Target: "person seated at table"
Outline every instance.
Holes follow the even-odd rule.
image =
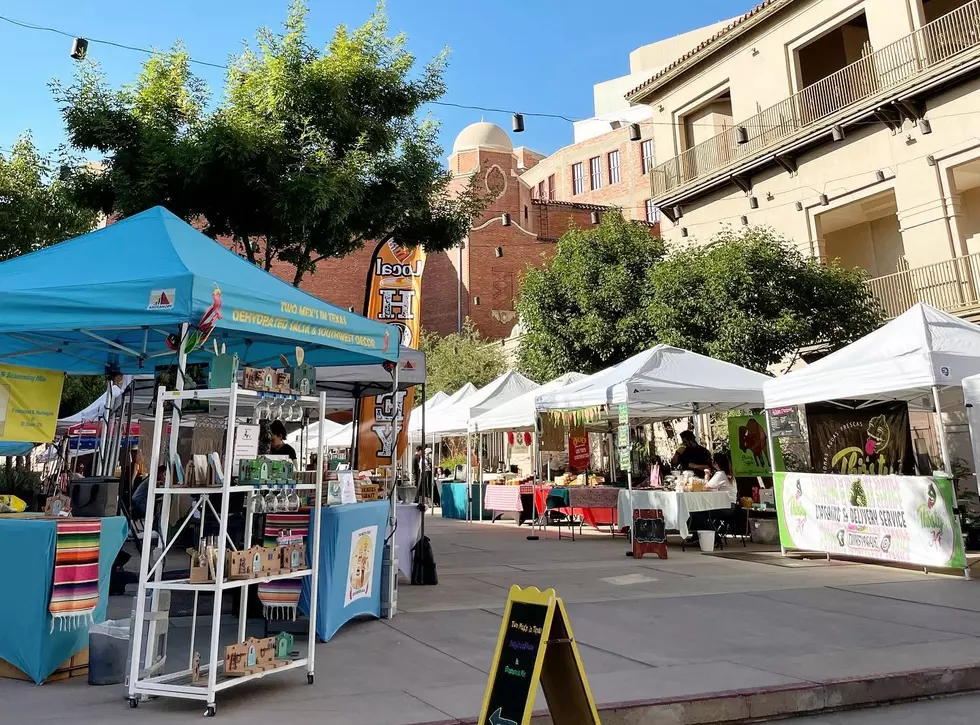
[[[671,460],[671,466],[678,467],[681,471],[690,470],[698,474],[703,475],[705,471],[711,470],[712,462],[711,453],[704,447],[699,444],[693,432],[688,429],[680,433],[681,444],[677,449]]]
[[[737,488],[731,472],[731,465],[729,455],[720,452],[715,454],[711,459],[712,474],[705,484],[705,491],[728,493],[732,505],[736,504],[738,499]],[[730,508],[691,512],[689,529],[693,532],[688,541],[693,544],[697,539],[697,531],[714,529],[711,522],[726,519],[731,512]]]

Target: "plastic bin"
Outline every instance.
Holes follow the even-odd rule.
[[[90,685],[113,685],[122,683],[125,677],[130,640],[130,619],[123,620],[108,620],[100,624],[93,624],[89,630],[89,674],[88,681]]]
[[[715,532],[712,530],[699,530],[698,534],[700,549],[703,552],[713,552],[715,547]]]

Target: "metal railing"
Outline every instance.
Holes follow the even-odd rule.
[[[915,32],[852,63],[754,116],[691,148],[652,169],[652,194],[655,199],[689,182],[706,176],[740,159],[751,158],[805,128],[818,125],[822,120],[853,105],[894,88],[965,51],[980,46],[980,0],[972,1],[924,26]]]
[[[980,252],[921,267],[913,268],[868,280],[867,285],[882,304],[886,316],[890,319],[900,315],[920,301],[949,312],[954,313],[980,306]]]

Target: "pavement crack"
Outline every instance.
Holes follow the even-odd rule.
[[[385,626],[415,642],[433,650],[478,672],[483,676],[489,673],[459,658],[454,655],[416,637],[404,631],[393,626],[384,620],[380,620]]]

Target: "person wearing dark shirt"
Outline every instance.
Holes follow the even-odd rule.
[[[682,470],[690,470],[702,476],[704,472],[712,469],[712,457],[709,451],[698,443],[693,432],[685,429],[680,435],[681,443],[671,460],[671,465],[676,466]]]
[[[271,438],[270,454],[278,456],[288,456],[289,459],[295,462],[297,458],[296,453],[293,447],[285,442],[286,432],[284,424],[281,421],[277,420],[272,422],[269,429]]]

